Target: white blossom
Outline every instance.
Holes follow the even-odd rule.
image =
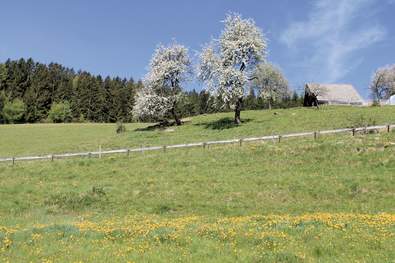
[[[182,45],[175,43],[168,46],[160,45],[155,51],[150,63],[149,71],[145,77],[144,82],[144,88],[138,92],[133,111],[134,115],[142,119],[145,118],[162,119],[167,115],[171,114],[179,125],[179,121],[175,113],[175,108],[179,97],[182,91],[182,84],[189,79],[189,75],[191,74],[191,62],[188,53],[188,49]]]
[[[198,78],[205,83],[207,89],[213,96],[221,98],[224,103],[230,105],[240,104],[240,101],[246,93],[246,87],[252,73],[257,63],[265,60],[267,46],[266,41],[261,30],[257,27],[252,19],[243,19],[239,14],[228,14],[224,22],[226,26],[218,40],[214,40],[201,51],[200,56],[200,63],[198,69]]]
[[[392,66],[387,66],[377,69],[376,71],[373,75],[372,80],[370,86],[371,91],[374,98],[375,99],[379,101],[384,99],[388,99],[391,95],[395,94],[395,65],[390,65]]]
[[[235,66],[240,68],[243,64],[248,67],[253,65],[265,59],[266,53],[267,45],[262,32],[255,24],[255,22],[251,19],[243,19],[239,14],[228,14],[225,20],[225,28],[220,37],[219,40],[221,55],[221,59],[225,66]]]
[[[172,103],[170,99],[164,96],[160,96],[155,93],[152,89],[147,87],[143,87],[137,94],[137,98],[132,111],[133,116],[137,116],[141,119],[163,119],[172,107]]]
[[[269,101],[270,103],[282,98],[290,94],[288,86],[288,81],[283,75],[280,69],[268,63],[264,63],[258,65],[255,72],[254,72],[252,84],[253,87],[259,89],[259,96]],[[272,105],[269,103],[269,107]]]

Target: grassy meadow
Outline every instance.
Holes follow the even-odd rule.
[[[248,262],[395,262],[395,145],[395,132],[352,136],[348,135],[323,136],[315,140],[309,138],[284,140],[280,143],[272,142],[211,147],[207,149],[183,149],[146,153],[105,157],[101,159],[75,159],[11,164],[0,164],[0,262]],[[22,125],[0,126],[0,155],[75,151],[97,148],[98,141],[109,148],[125,146],[156,145],[226,138],[235,138],[274,133],[347,127],[369,124],[395,123],[395,108],[324,107],[320,110],[302,109],[242,112],[246,122],[236,128],[230,123],[231,113],[195,117],[183,127],[171,127],[174,131],[154,130],[140,130],[150,124],[128,124],[126,133],[117,135],[113,124]]]
[[[141,123],[126,124],[127,133],[115,134],[116,124],[77,123],[73,124],[40,124],[0,125],[0,157],[31,155],[98,150],[100,144],[104,149],[160,145],[164,145],[212,140],[228,139],[304,131],[308,131],[377,124],[395,123],[395,107],[330,107],[323,106],[320,110],[300,108],[266,111],[242,111],[243,126],[233,126],[233,113],[223,113],[193,117],[191,121],[182,126],[159,130],[154,130],[146,128],[153,125]]]

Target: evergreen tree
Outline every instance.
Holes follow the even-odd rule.
[[[73,69],[67,68],[57,63],[50,63],[48,66],[41,63],[36,63],[31,59],[26,60],[22,59],[15,61],[9,59],[4,63],[0,63],[0,91],[4,97],[10,100],[19,99],[23,101],[26,106],[26,113],[23,120],[30,122],[36,122],[47,118],[50,108],[55,103],[60,103],[64,101],[69,101],[72,115],[75,120],[87,120],[97,122],[116,122],[117,120],[132,121],[132,110],[137,90],[141,89],[143,85],[141,81],[135,83],[133,79],[127,80],[116,77],[112,79],[108,77],[103,81],[102,77],[93,75],[85,71],[80,71],[76,73]]]
[[[253,110],[257,109],[257,99],[255,93],[254,88],[250,87],[250,88],[249,92],[244,101],[244,109],[249,110]]]
[[[43,64],[37,64],[30,78],[31,79],[30,84],[27,88],[23,99],[27,106],[27,113],[25,117],[26,121],[30,122],[34,122],[39,121],[46,118],[52,103],[52,88],[50,82],[50,75],[47,66]]]
[[[4,91],[0,90],[0,124],[5,122],[3,115],[3,109],[7,100],[6,96]]]

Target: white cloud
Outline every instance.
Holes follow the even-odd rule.
[[[294,22],[284,31],[281,37],[281,41],[298,54],[302,54],[308,57],[297,62],[305,68],[307,80],[330,82],[334,82],[339,80],[346,76],[350,71],[361,63],[363,59],[362,57],[355,58],[355,53],[360,50],[368,47],[384,39],[386,33],[385,29],[381,26],[372,22],[372,18],[375,13],[374,8],[374,4],[381,0],[317,0],[314,3],[310,12],[307,16],[306,21]]]

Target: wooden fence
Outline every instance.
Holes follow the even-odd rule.
[[[101,151],[101,149],[98,151],[74,153],[53,154],[37,156],[11,157],[0,158],[0,162],[12,162],[13,165],[18,161],[25,161],[48,160],[54,161],[56,159],[61,159],[75,157],[97,157],[101,158],[103,155],[118,154],[126,154],[128,157],[131,153],[162,150],[166,151],[170,149],[198,147],[206,148],[212,145],[234,144],[238,143],[241,147],[243,143],[262,141],[274,141],[281,142],[282,139],[298,137],[308,137],[310,136],[316,139],[321,135],[344,133],[350,133],[354,136],[357,132],[362,132],[366,133],[370,131],[375,131],[384,130],[389,133],[395,125],[387,125],[370,126],[355,128],[346,128],[340,129],[319,131],[295,133],[289,134],[245,138],[226,140],[182,144],[162,146],[158,146],[134,148],[130,148],[111,150]]]

